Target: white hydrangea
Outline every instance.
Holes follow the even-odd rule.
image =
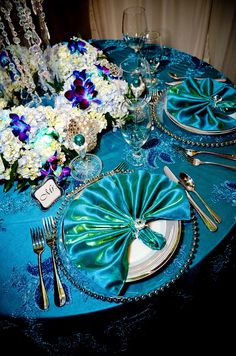
[[[7,102],[4,98],[0,98],[0,110],[5,108],[7,106]]]
[[[0,143],[1,141],[0,148],[0,153],[2,153],[4,158],[8,163],[12,164],[19,159],[21,150],[24,145],[18,138],[14,136],[11,129],[7,128],[3,131],[1,131],[0,136]]]
[[[0,66],[0,73],[2,82],[0,104],[0,153],[4,159],[0,158],[0,180],[9,180],[12,165],[17,161],[17,175],[18,180],[22,178],[33,180],[41,176],[41,169],[48,169],[52,157],[57,167],[54,173],[57,177],[62,170],[67,159],[62,146],[70,150],[78,149],[73,140],[75,134],[79,133],[85,136],[84,148],[89,151],[95,148],[97,143],[97,136],[107,125],[106,114],[108,113],[118,121],[125,114],[124,97],[127,91],[127,83],[121,80],[111,78],[102,74],[96,65],[100,64],[105,66],[110,63],[104,59],[101,63],[103,53],[85,41],[81,40],[85,45],[86,51],[83,55],[77,51],[72,54],[65,43],[57,44],[45,50],[44,55],[48,68],[48,77],[56,78],[58,82],[53,84],[63,84],[63,88],[59,94],[47,95],[53,93],[45,93],[44,97],[26,104],[21,101],[21,95],[27,93],[29,87],[25,85],[27,83],[31,85],[33,76],[39,69],[33,53],[24,48],[20,49],[13,48],[13,55],[22,59],[21,63],[25,64],[26,76],[12,81],[7,71]],[[97,91],[96,99],[100,100],[101,104],[90,101],[88,108],[84,111],[79,107],[73,107],[71,102],[65,97],[66,91],[70,90],[75,78],[72,72],[76,71],[80,72],[85,69]],[[17,125],[20,131],[26,130],[24,142],[20,141],[19,137],[14,135],[12,131],[10,114],[17,114],[20,120]],[[4,109],[11,102],[14,106],[9,110]],[[5,159],[7,168],[3,164]],[[18,95],[14,94],[18,91]]]
[[[17,173],[21,176],[26,179],[34,180],[35,179],[41,175],[40,170],[42,164],[41,160],[41,156],[39,155],[37,151],[28,149],[23,151],[21,157],[18,161],[18,164]]]

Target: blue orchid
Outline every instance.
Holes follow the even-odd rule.
[[[101,71],[102,75],[106,76],[106,77],[110,75],[110,70],[106,67],[99,64],[95,64],[95,65],[99,71],[100,73]]]
[[[87,109],[90,105],[92,101],[98,104],[101,104],[101,100],[97,99],[96,98],[96,97],[98,93],[95,89],[95,85],[91,81],[90,77],[87,77],[86,70],[81,70],[83,71],[74,71],[73,74],[76,78],[71,86],[71,90],[70,90],[65,93],[65,97],[70,101],[72,102],[72,106],[74,107],[78,107],[83,110]]]
[[[25,142],[27,142],[29,137],[30,125],[25,122],[25,117],[22,115],[20,118],[16,113],[15,115],[14,113],[9,115],[12,120],[10,124],[14,136],[18,137],[20,141]]]
[[[62,180],[70,175],[71,169],[68,167],[67,166],[62,168],[62,169],[58,165],[59,157],[58,159],[57,152],[55,152],[53,156],[48,159],[44,166],[45,167],[41,169],[40,172],[43,177],[45,177],[52,174],[52,175],[56,175],[55,174],[58,169],[60,172],[60,173],[57,178],[58,178],[59,183],[63,181]],[[59,170],[61,169],[61,171]]]
[[[87,52],[86,43],[80,40],[76,39],[72,39],[70,40],[69,40],[68,44],[68,48],[72,54],[76,52],[77,51],[82,54],[85,54]]]

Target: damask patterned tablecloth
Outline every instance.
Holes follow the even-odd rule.
[[[20,193],[12,189],[5,194],[1,188],[0,197],[1,201],[0,210],[0,252],[1,270],[0,274],[1,294],[1,300],[0,311],[3,316],[8,316],[28,318],[57,318],[67,316],[75,316],[113,308],[121,304],[100,299],[85,293],[71,283],[59,268],[59,272],[66,291],[67,299],[66,305],[61,308],[55,306],[53,300],[54,289],[53,284],[53,270],[50,251],[47,246],[42,256],[44,279],[50,302],[49,310],[43,311],[38,307],[39,295],[39,282],[37,257],[33,252],[30,234],[30,227],[41,225],[43,217],[51,215],[55,216],[66,196],[61,197],[49,210],[43,211],[31,196],[29,190]],[[147,152],[148,162],[144,169],[150,172],[162,174],[164,165],[168,165],[177,176],[182,171],[186,172],[192,176],[197,184],[196,188],[213,209],[222,217],[222,223],[218,225],[218,232],[209,232],[197,214],[198,234],[197,249],[190,268],[194,268],[230,234],[235,225],[236,215],[236,173],[218,166],[206,166],[192,167],[181,154],[174,150],[173,144],[187,144],[191,146],[188,132],[181,132],[177,127],[178,137],[171,135],[160,126],[156,126],[144,148]],[[160,75],[160,89],[164,89],[168,70],[184,62],[186,66],[186,72],[192,75],[200,75],[205,72],[209,75],[223,75],[213,68],[193,57],[175,50],[166,48],[162,63],[162,71]],[[108,131],[101,136],[99,144],[95,153],[103,160],[103,172],[109,172],[119,163],[121,159],[130,148],[124,141],[118,129],[117,131]],[[127,54],[127,50],[122,42],[110,41],[95,41],[95,45],[102,48],[114,62],[120,62]],[[236,146],[233,142],[236,134],[230,134],[215,147],[211,147],[211,150],[228,153],[236,153]],[[191,135],[190,141],[195,142],[196,137],[202,142],[205,149],[217,142],[218,138],[208,139],[197,136]],[[218,161],[235,166],[235,162],[217,157],[211,156],[211,161]],[[163,283],[165,284],[169,277],[163,271]],[[68,184],[68,191],[72,190],[74,182]],[[178,269],[177,265],[181,258],[179,254],[179,260],[176,259],[174,268]],[[206,160],[210,156],[202,155],[201,159]],[[179,137],[185,140],[180,142]],[[158,286],[162,285],[161,279]],[[159,111],[156,117],[160,117]],[[189,275],[185,273],[185,279]]]

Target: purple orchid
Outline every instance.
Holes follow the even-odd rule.
[[[70,40],[69,40],[68,44],[68,48],[72,54],[76,52],[77,51],[82,54],[86,53],[87,52],[86,43],[80,40],[76,39],[72,39]]]
[[[9,115],[12,120],[10,124],[14,136],[18,137],[20,141],[25,142],[27,141],[29,137],[28,133],[30,130],[30,125],[25,122],[25,118],[23,115],[20,117],[16,114],[11,114]]]
[[[96,66],[100,73],[101,72],[103,75],[108,76],[110,73],[110,71],[107,67],[103,66],[99,65],[101,64],[96,64]]]
[[[83,110],[87,109],[90,105],[91,102],[94,102],[98,104],[98,105],[101,104],[101,100],[97,99],[96,98],[96,97],[98,93],[95,89],[95,85],[94,85],[91,80],[89,76],[88,78],[86,74],[86,69],[81,71],[74,71],[73,74],[76,78],[71,86],[71,90],[70,90],[65,93],[65,97],[70,101],[72,102],[72,106],[74,107],[76,106]]]
[[[42,176],[47,176],[51,174],[53,174],[53,172],[57,170],[58,163],[57,150],[52,157],[48,158],[48,159],[44,166],[45,167],[40,170]]]
[[[44,166],[45,167],[40,170],[42,176],[45,177],[49,175],[55,175],[55,173],[58,167],[58,163],[59,159],[57,155],[57,151],[56,151],[53,156],[50,157],[47,161]],[[69,177],[71,170],[70,168],[66,166],[67,167],[63,167],[59,176],[58,177],[59,184],[64,178]]]
[[[70,175],[71,171],[70,167],[66,167],[68,166],[64,167],[63,168],[61,173],[58,177],[58,181],[61,182],[63,179],[64,178],[68,177]]]

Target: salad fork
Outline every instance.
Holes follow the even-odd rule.
[[[33,250],[38,256],[38,266],[39,270],[40,286],[40,308],[44,310],[48,309],[49,305],[49,301],[48,298],[43,279],[42,270],[41,259],[41,255],[44,250],[44,237],[42,229],[41,230],[38,226],[37,228],[30,228],[30,232],[32,240]]]
[[[236,155],[234,154],[227,154],[215,152],[207,151],[198,151],[186,148],[184,148],[175,144],[173,146],[175,150],[180,152],[184,154],[186,156],[194,156],[200,154],[208,154],[213,155],[224,158],[232,160],[236,160]]]
[[[111,171],[120,172],[121,172],[129,170],[129,166],[128,163],[124,162],[126,161],[122,161]]]
[[[188,156],[187,159],[192,165],[197,166],[205,164],[214,165],[220,166],[226,168],[236,171],[236,165],[235,167],[230,165],[227,165],[215,162],[202,161],[196,158],[194,158],[190,156]]]
[[[53,251],[54,239],[54,234],[55,224],[53,219],[51,215],[50,217],[46,218],[43,218],[43,224],[44,230],[46,237],[46,241],[47,245],[51,248],[51,252],[53,264],[55,283],[55,304],[59,306],[63,306],[66,302],[66,295],[62,284],[59,276],[55,259]]]
[[[176,74],[172,72],[168,72],[168,74],[172,79],[179,80],[184,80],[188,78],[190,77],[184,76],[179,76]],[[226,78],[212,78],[219,82],[225,82],[226,80]],[[194,77],[194,79],[198,80],[202,80],[207,78],[201,77]]]

